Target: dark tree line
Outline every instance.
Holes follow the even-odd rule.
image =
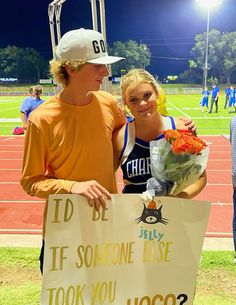
[[[208,40],[209,38],[208,67],[208,82],[216,81],[221,83],[225,83],[236,82],[236,32],[224,32],[222,33],[216,29],[212,29],[209,33]],[[206,33],[195,35],[195,44],[191,51],[192,58],[194,59],[189,61],[189,69],[180,75],[180,79],[184,82],[200,83],[202,80],[203,71],[205,62],[206,48]]]
[[[0,49],[0,78],[17,78],[19,83],[26,82],[37,82],[43,78],[50,78],[48,60],[44,58],[33,48],[21,48],[14,46],[8,46],[5,48]],[[209,42],[208,71],[209,83],[212,80],[220,82],[236,82],[236,32],[224,33],[214,29],[209,32]],[[146,68],[150,65],[151,53],[147,45],[131,40],[124,42],[116,41],[108,49],[110,54],[123,57],[126,59],[112,65],[112,71],[113,75],[120,75],[133,68]],[[202,79],[204,66],[206,45],[206,33],[195,35],[195,44],[191,51],[192,60],[189,61],[189,69],[183,72],[178,78],[178,82],[193,83],[201,83]]]
[[[35,49],[31,48],[21,48],[14,46],[8,46],[5,48],[0,49],[0,78],[17,78],[19,83],[29,82],[38,82],[42,78],[49,78],[48,65],[48,61],[39,54]]]

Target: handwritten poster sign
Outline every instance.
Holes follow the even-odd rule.
[[[81,196],[73,195],[52,195],[49,199],[46,225],[44,270],[41,299],[41,305],[183,305],[191,305],[193,301],[197,273],[205,232],[210,211],[210,203],[176,198],[159,197],[148,203],[144,202],[138,194],[123,195],[114,195],[111,201],[107,201],[107,208],[97,211],[88,206],[86,199]]]

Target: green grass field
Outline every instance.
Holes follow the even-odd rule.
[[[195,122],[198,128],[199,135],[216,135],[229,134],[230,121],[236,113],[228,113],[228,109],[223,109],[224,105],[224,99],[223,94],[219,100],[219,108],[218,113],[212,113],[202,112],[200,104],[201,95],[171,95],[167,96],[168,102],[167,107],[169,114],[175,117],[182,116],[188,116],[192,118]],[[215,111],[214,107],[212,111]]]
[[[22,102],[24,98],[23,96],[0,96],[0,135],[11,135],[12,133],[12,129],[17,126],[21,126],[20,113],[20,107]],[[42,96],[42,99],[46,99],[49,97],[45,96]]]
[[[201,113],[200,101],[202,96],[198,95],[167,95],[167,107],[169,114],[175,117],[183,116],[190,117],[194,120],[198,127],[198,133],[201,135],[216,135],[229,134],[229,127],[231,118],[236,114],[232,113],[229,114],[227,110],[223,109],[224,102],[224,98],[223,93],[219,101],[219,109],[218,113],[214,113],[209,114],[206,112]],[[21,124],[19,113],[20,106],[24,97],[20,96],[0,96],[0,135],[11,135],[14,127],[22,125]],[[43,99],[47,99],[48,97],[44,95]]]
[[[0,305],[40,305],[41,276],[38,265],[39,248],[0,248]],[[232,262],[233,253],[229,251],[203,251],[202,258],[197,278],[197,282],[195,299],[193,305],[236,305],[236,266]],[[175,303],[167,303],[170,305]]]

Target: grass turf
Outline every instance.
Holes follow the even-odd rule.
[[[224,103],[224,96],[222,95],[219,100],[219,109],[218,113],[212,113],[202,112],[200,104],[201,95],[167,95],[167,107],[169,114],[175,117],[183,116],[190,117],[194,120],[197,125],[198,129],[198,133],[201,135],[216,135],[229,134],[229,129],[230,121],[235,114],[236,113],[228,113],[227,109],[223,109]],[[22,125],[21,124],[19,112],[20,106],[24,97],[20,96],[0,96],[0,135],[11,135],[14,127]],[[48,99],[48,97],[44,95],[43,99]]]
[[[0,275],[1,279],[0,286],[0,304],[7,305],[40,305],[41,276],[39,271],[38,262],[39,248],[10,248],[4,247],[0,249]],[[193,305],[236,305],[236,266],[233,262],[233,253],[229,251],[203,251],[202,258],[197,278],[197,282],[195,299]]]

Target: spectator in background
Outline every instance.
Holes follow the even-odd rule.
[[[211,103],[209,113],[212,113],[213,107],[214,103],[215,105],[215,110],[216,114],[218,111],[218,107],[219,93],[220,90],[219,89],[214,82],[212,85],[211,97],[212,95],[211,99]]]
[[[233,233],[234,249],[235,253],[234,254],[234,263],[236,263],[236,116],[234,116],[231,122],[230,127],[230,139],[232,150],[231,148],[232,154],[232,175],[233,193]]]
[[[202,108],[202,112],[204,112],[204,108],[205,106],[208,110],[208,100],[210,93],[210,92],[206,86],[205,88],[202,92],[202,98],[200,104]]]
[[[26,123],[25,120],[26,122],[25,114],[21,112],[21,108],[23,107],[24,109],[24,105],[26,105],[32,102],[32,100],[34,96],[34,86],[31,86],[28,91],[28,97],[25,97],[22,103],[20,110],[20,115],[22,123],[22,128],[25,129],[27,121]]]
[[[236,91],[233,86],[230,86],[229,93],[229,108],[228,113],[235,112],[235,97]]]
[[[28,118],[31,112],[36,109],[39,105],[43,103],[44,101],[41,97],[41,96],[43,92],[43,88],[39,85],[35,85],[37,86],[30,87],[29,92],[30,96],[24,99],[21,106],[20,110],[20,114],[22,122],[22,127],[25,131],[27,128],[27,124]]]
[[[227,84],[227,86],[224,91],[225,91],[225,102],[224,109],[228,108],[227,107],[230,95],[230,84]]]

